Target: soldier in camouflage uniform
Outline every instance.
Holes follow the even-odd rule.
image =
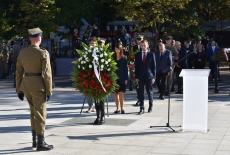
[[[2,75],[2,79],[5,79],[7,75],[8,66],[9,54],[9,50],[7,46],[6,47],[6,43],[4,40],[2,43],[2,47],[0,49],[0,63]]]
[[[14,78],[14,87],[16,87],[16,81],[15,79],[16,75],[15,77],[16,72],[16,68],[17,58],[19,54],[21,49],[20,44],[20,43],[16,41],[15,43],[14,41],[14,46],[11,52],[11,59],[13,72]]]

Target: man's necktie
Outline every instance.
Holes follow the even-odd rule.
[[[143,54],[143,63],[145,63],[146,59],[146,52],[143,52],[144,56]]]
[[[162,58],[162,53],[160,53],[160,61]]]

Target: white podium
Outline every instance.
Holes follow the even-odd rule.
[[[180,77],[183,77],[183,131],[194,131],[198,132],[207,133],[208,117],[208,78],[210,71],[210,69],[183,69],[181,73],[180,72]]]

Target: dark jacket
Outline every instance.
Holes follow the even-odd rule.
[[[92,34],[91,32],[91,37],[95,37],[98,38],[100,34],[98,27],[97,29],[93,29]]]
[[[195,68],[200,69],[205,67],[205,62],[206,56],[205,51],[199,52],[198,50],[196,55],[195,53]],[[200,58],[201,62],[197,60],[199,60]]]
[[[134,45],[133,48],[133,52],[136,52],[137,50],[141,51],[141,46],[138,50],[138,45]]]
[[[138,52],[135,56],[135,78],[139,80],[145,80],[143,79],[150,80],[155,79],[156,77],[156,62],[155,55],[154,53],[149,51],[149,53],[148,51],[146,57],[146,61],[147,62],[143,63],[142,58],[142,52]]]
[[[194,61],[194,57],[193,48],[192,46],[186,47],[184,46],[185,51],[186,49],[187,55],[190,55],[187,57],[187,61],[188,69],[191,69],[193,65]]]
[[[177,59],[178,65],[181,67],[178,69],[187,69],[188,67],[187,62],[187,58],[183,58],[187,55],[187,50],[186,52],[185,48],[180,48],[179,52],[178,53],[178,61]]]
[[[214,52],[211,45],[210,47],[209,45],[207,53],[208,60],[209,62],[213,62],[212,59],[213,56],[219,52],[219,47],[215,46]]]
[[[127,62],[126,58],[122,58],[118,60],[115,60],[117,64],[118,70],[116,70],[116,73],[118,77],[121,84],[125,84],[125,80],[128,80],[128,71]]]
[[[156,62],[156,72],[159,73],[157,72],[165,73],[170,72],[172,69],[172,55],[171,51],[170,51],[166,49],[163,53],[160,52],[159,50],[155,52]],[[161,53],[162,54],[162,58],[161,55]]]

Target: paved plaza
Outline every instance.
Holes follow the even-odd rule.
[[[157,128],[159,127],[150,128],[150,126],[165,125],[167,122],[167,114],[168,100],[158,100],[156,85],[154,87],[154,101],[153,112],[142,115],[136,115],[140,108],[134,106],[136,99],[136,92],[127,90],[125,94],[125,110],[126,114],[114,114],[115,108],[114,100],[112,94],[109,98],[109,117],[106,116],[106,125],[92,125],[95,118],[95,112],[90,114],[86,113],[87,107],[87,102],[82,114],[80,114],[82,103],[84,99],[83,95],[71,88],[71,82],[67,76],[59,77],[55,77],[55,82],[56,86],[54,90],[51,99],[47,104],[47,125],[45,135],[46,143],[54,145],[54,149],[47,152],[37,152],[31,149],[32,141],[30,128],[29,113],[29,107],[26,100],[22,102],[18,99],[10,77],[5,80],[0,79],[0,154],[10,154],[57,155],[145,155],[168,155],[172,154],[179,155],[230,155],[230,71],[227,67],[221,70],[222,80],[219,84],[219,93],[214,95],[214,82],[209,82],[208,125],[209,132],[206,134],[195,132],[182,132],[183,111],[183,98],[181,94],[176,94],[172,93],[171,100],[171,106],[170,125],[177,131],[173,132],[168,128]],[[148,106],[147,96],[146,97],[145,104],[147,110]],[[200,88],[190,88],[195,90]]]

